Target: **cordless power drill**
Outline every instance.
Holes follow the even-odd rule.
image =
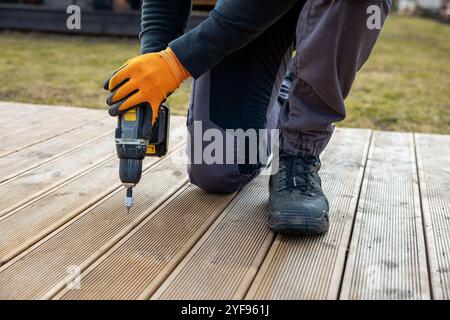
[[[163,105],[160,108],[158,116],[154,125],[152,127],[152,111],[150,105],[144,104],[132,108],[118,117],[118,126],[115,132],[115,138],[117,155],[120,160],[119,169],[120,180],[126,189],[125,205],[129,213],[133,203],[133,189],[140,180],[142,172],[143,161],[146,156],[157,157],[163,157],[168,152],[169,120],[169,109]]]

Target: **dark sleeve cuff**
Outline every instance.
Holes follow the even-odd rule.
[[[154,52],[158,52],[163,50],[166,49],[169,43],[173,38],[163,37],[165,36],[161,37],[161,34],[142,33],[140,36],[141,46],[141,54],[145,54]]]

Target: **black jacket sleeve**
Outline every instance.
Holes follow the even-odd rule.
[[[140,34],[141,44],[141,53],[157,52],[167,48],[169,42],[175,39],[183,34],[186,27],[186,25],[191,9],[191,0],[143,0],[142,11],[141,26],[142,30]]]
[[[174,40],[169,43],[169,47],[173,50],[181,62],[194,78],[197,78],[205,72],[214,66],[225,57],[234,51],[243,47],[254,39],[273,24],[298,2],[304,0],[224,0],[211,12],[208,18],[195,29]]]

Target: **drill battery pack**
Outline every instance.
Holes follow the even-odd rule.
[[[170,112],[168,107],[162,105],[159,110],[159,114],[154,127],[153,126],[151,137],[147,146],[146,155],[151,156],[162,157],[166,155],[168,151],[169,132],[170,128]]]

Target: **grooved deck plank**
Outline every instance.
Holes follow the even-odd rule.
[[[449,156],[450,144],[450,136],[425,134],[415,134],[419,177],[421,195],[429,264],[432,291],[434,299],[444,300],[450,300],[450,160]]]
[[[65,113],[59,114],[54,114],[49,111],[45,112],[44,110],[43,114],[35,117],[31,120],[24,124],[19,125],[18,121],[9,121],[4,128],[5,132],[0,135],[0,138],[10,140],[14,139],[17,141],[22,140],[26,141],[25,137],[28,137],[29,133],[33,134],[34,133],[40,132],[44,129],[54,125],[55,123],[59,123],[60,125],[57,130],[51,131],[57,133],[61,130],[61,126],[73,117],[77,118],[77,114],[69,114]],[[98,119],[101,117],[106,118],[106,115],[102,115],[99,117],[95,117]],[[12,128],[8,127],[14,125]],[[34,138],[32,134],[31,138]]]
[[[374,132],[360,199],[356,216],[354,230],[343,280],[341,299],[430,299],[430,294],[420,204],[417,181],[416,163],[414,153],[413,135],[404,133],[382,132]]]
[[[118,177],[118,159],[112,159],[84,173],[72,181],[63,185],[51,193],[3,218],[0,218],[0,266],[16,256],[42,238],[46,236],[85,209],[120,187],[120,181]],[[185,134],[184,119],[176,117],[171,120],[172,126],[170,144],[173,151],[184,143]],[[158,162],[160,158],[147,158],[144,162],[144,170]],[[111,134],[109,143],[113,144],[113,139]]]
[[[51,138],[73,130],[85,124],[107,118],[107,115],[101,114],[97,112],[92,113],[88,110],[79,109],[82,111],[71,111],[71,113],[66,112],[65,114],[58,116],[50,115],[49,123],[39,124],[35,126],[26,126],[17,132],[11,132],[1,137],[2,141],[0,145],[0,157],[3,157],[7,155],[33,145],[47,140]]]
[[[293,237],[278,235],[268,254],[245,299],[337,299],[340,281],[344,266],[347,246],[351,233],[351,228],[360,188],[371,134],[370,130],[354,129],[337,129],[322,159],[323,167],[320,172],[322,178],[324,190],[328,197],[330,204],[330,229],[327,234],[322,237]]]
[[[49,298],[65,287],[73,277],[71,271],[75,266],[82,271],[96,260],[164,202],[169,197],[187,182],[184,163],[172,162],[169,156],[144,173],[141,181],[135,189],[135,203],[130,214],[126,213],[123,202],[124,192],[113,192],[102,201],[97,203],[35,245],[0,268],[0,299],[26,299]]]
[[[58,113],[54,114],[51,110],[44,110],[39,112],[25,116],[21,116],[16,119],[15,117],[11,119],[2,118],[2,125],[0,128],[0,138],[3,138],[5,136],[12,136],[17,135],[26,136],[26,132],[27,130],[31,131],[32,130],[36,131],[45,126],[48,125],[54,121],[59,118],[65,117],[68,115],[65,113]],[[0,116],[4,116],[5,112],[0,112]]]
[[[17,103],[12,103],[0,102],[0,119],[2,119],[2,124],[0,127],[0,137],[11,133],[24,132],[33,127],[38,129],[43,127],[44,123],[51,123],[54,118],[67,115],[75,115],[82,113],[86,113],[96,117],[106,116],[105,110],[93,110],[80,108],[53,106],[48,106]]]
[[[58,295],[58,299],[135,299],[146,296],[153,292],[202,235],[232,199],[234,195],[209,194],[190,184],[186,189],[181,190],[168,204],[150,216],[106,254],[81,275],[82,284],[79,290],[66,289]]]
[[[0,159],[0,183],[11,178],[63,155],[72,151],[77,148],[82,144],[88,143],[93,140],[109,133],[112,133],[115,125],[111,118],[107,118],[88,124],[72,131],[50,139],[46,141],[21,150],[6,156]]]
[[[89,143],[56,160],[35,168],[12,179],[0,184],[0,194],[2,194],[2,200],[0,204],[0,217],[6,214],[16,208],[29,202],[33,199],[71,178],[75,177],[93,166],[97,165],[103,161],[114,156],[115,152],[115,148],[112,136],[105,136]]]
[[[261,249],[269,246],[274,236],[266,224],[267,217],[268,181],[268,176],[259,176],[242,190],[233,202],[224,211],[188,255],[178,266],[152,297],[152,299],[237,299],[244,297],[246,287],[252,279],[252,275],[256,270],[258,263],[262,256]]]
[[[43,112],[50,110],[49,106],[21,103],[10,102],[0,101],[0,113],[1,117],[7,121],[20,121],[23,119],[27,120],[31,119],[34,115],[40,111]],[[23,122],[20,124],[24,125],[28,122]]]
[[[52,105],[48,105],[28,103],[16,102],[4,101],[0,101],[0,113],[2,117],[5,117],[5,119],[20,120],[27,116],[33,117],[36,114],[40,112],[45,112],[49,111],[57,114],[70,112],[73,111],[81,111],[101,113],[105,113],[105,109],[92,109],[82,108],[70,106]]]

